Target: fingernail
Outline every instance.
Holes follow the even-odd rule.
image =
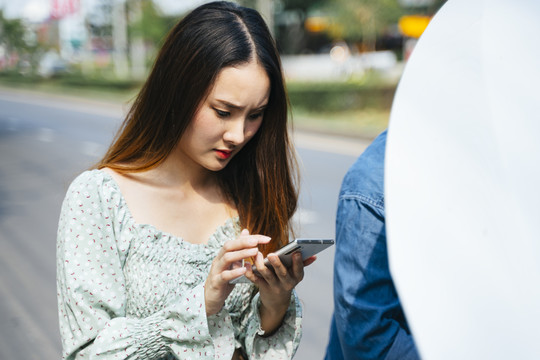
[[[243,235],[249,235],[249,230],[247,229],[243,229],[241,233]]]
[[[266,241],[270,241],[271,239],[271,237],[266,236],[262,235],[263,239],[261,240]]]

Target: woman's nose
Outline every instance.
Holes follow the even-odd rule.
[[[225,141],[234,145],[238,145],[243,143],[245,138],[244,119],[239,118],[229,121],[228,122],[227,127],[223,137]]]

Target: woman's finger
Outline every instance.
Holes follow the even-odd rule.
[[[288,275],[288,270],[285,265],[284,266],[280,259],[276,254],[270,253],[267,257],[274,270],[274,272],[278,278],[282,281],[286,281]]]
[[[261,280],[261,276],[260,278],[253,270],[253,267],[251,263],[247,262],[245,264],[246,271],[244,275],[247,278],[252,282],[257,285],[258,285]]]
[[[251,235],[247,234],[243,231],[240,236],[236,239],[227,241],[222,248],[223,252],[229,252],[238,250],[246,248],[251,248],[256,247],[260,244],[264,244],[268,243],[271,239],[270,237],[262,235]]]
[[[257,272],[270,284],[272,284],[276,282],[276,275],[275,275],[273,270],[266,266],[265,265],[263,256],[261,252],[258,252],[255,259],[255,265],[257,269]]]
[[[220,256],[216,257],[218,267],[217,269],[218,271],[227,270],[232,267],[233,264],[240,262],[244,259],[256,256],[259,250],[255,247],[255,248],[244,249],[236,251],[226,252]]]
[[[308,258],[303,261],[303,266],[305,267],[310,265],[318,258],[316,257],[318,256],[314,255]]]
[[[296,283],[300,282],[303,279],[304,275],[304,262],[302,261],[302,257],[301,253],[297,252],[298,253],[293,254],[292,261],[292,272],[293,276],[295,279]]]
[[[236,268],[229,270],[225,270],[220,273],[221,277],[221,281],[225,284],[229,284],[229,280],[230,281],[239,277],[246,274],[246,268],[244,267],[239,267],[241,268]]]

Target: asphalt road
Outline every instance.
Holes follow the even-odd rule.
[[[107,148],[125,111],[126,105],[86,100],[71,97],[12,90],[0,88],[0,359],[59,359],[61,351],[57,318],[55,272],[56,229],[61,203],[70,181],[80,172],[92,165]],[[347,169],[368,144],[366,140],[335,137],[296,132],[295,140],[300,162],[302,179],[300,208],[296,217],[298,235],[305,237],[333,237],[337,196],[341,180]],[[296,359],[319,359],[323,357],[327,341],[329,322],[332,310],[332,267],[334,254],[333,249],[320,254],[318,261],[306,269],[306,277],[298,287],[298,293],[304,307],[304,334]]]

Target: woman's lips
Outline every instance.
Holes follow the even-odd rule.
[[[227,159],[232,155],[232,151],[230,150],[226,150],[216,149],[215,151],[218,157],[222,159]]]

